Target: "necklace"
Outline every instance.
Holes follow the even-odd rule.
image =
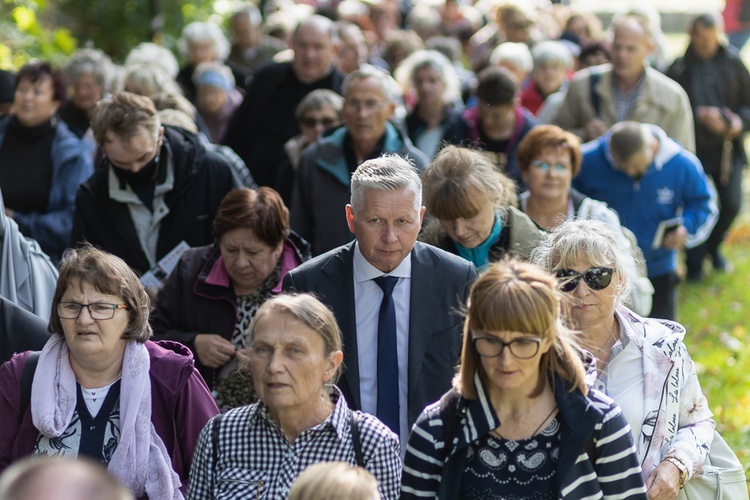
[[[531,435],[531,437],[532,437],[538,434],[541,429],[542,431],[543,425],[547,422],[557,409],[557,405],[555,405],[552,409],[551,411],[544,419],[541,423]]]
[[[610,342],[614,341],[615,340],[614,331],[617,325],[617,321],[615,320],[612,328],[609,332],[610,336],[604,344],[594,353],[593,352],[594,357],[598,357],[599,353],[601,353],[605,348],[609,346]]]

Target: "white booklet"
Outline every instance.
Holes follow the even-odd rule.
[[[661,248],[663,244],[664,237],[670,233],[675,230],[681,225],[683,220],[681,216],[680,216],[669,219],[662,220],[659,224],[656,230],[652,244],[652,248],[655,249]]]
[[[166,278],[172,271],[179,261],[180,257],[184,251],[191,247],[183,240],[177,245],[155,265],[148,271],[142,275],[140,279],[144,287],[158,289]]]

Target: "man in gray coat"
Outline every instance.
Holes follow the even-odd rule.
[[[331,249],[348,242],[353,238],[342,215],[350,196],[349,186],[352,173],[363,161],[379,157],[383,153],[395,153],[410,160],[420,172],[428,165],[429,159],[411,143],[408,137],[389,121],[394,113],[399,90],[394,80],[383,71],[371,66],[364,66],[346,76],[342,88],[345,99],[343,110],[344,125],[334,130],[305,151],[301,159],[293,190],[291,214],[291,227],[301,236],[311,243],[313,255],[319,255]]]

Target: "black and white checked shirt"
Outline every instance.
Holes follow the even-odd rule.
[[[338,388],[333,387],[330,397],[335,406],[333,412],[323,423],[306,430],[291,445],[278,426],[269,417],[267,407],[260,402],[231,410],[223,415],[218,432],[217,460],[214,464],[214,447],[212,441],[212,420],[208,422],[200,434],[191,470],[187,495],[188,500],[282,499],[286,498],[294,480],[310,464],[327,461],[342,461],[356,465],[350,426],[350,411]],[[364,460],[367,469],[377,478],[381,495],[386,500],[399,498],[401,466],[399,438],[374,416],[359,412],[359,427]]]

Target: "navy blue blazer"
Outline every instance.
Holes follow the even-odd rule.
[[[461,258],[427,244],[417,241],[411,253],[412,265],[409,329],[408,406],[408,424],[410,428],[425,407],[438,399],[449,388],[458,363],[462,339],[462,315],[471,285],[477,277],[473,264]],[[361,410],[353,274],[354,241],[314,258],[289,272],[282,283],[286,291],[311,292],[332,309],[342,332],[344,359],[344,372],[338,384],[350,407]]]

